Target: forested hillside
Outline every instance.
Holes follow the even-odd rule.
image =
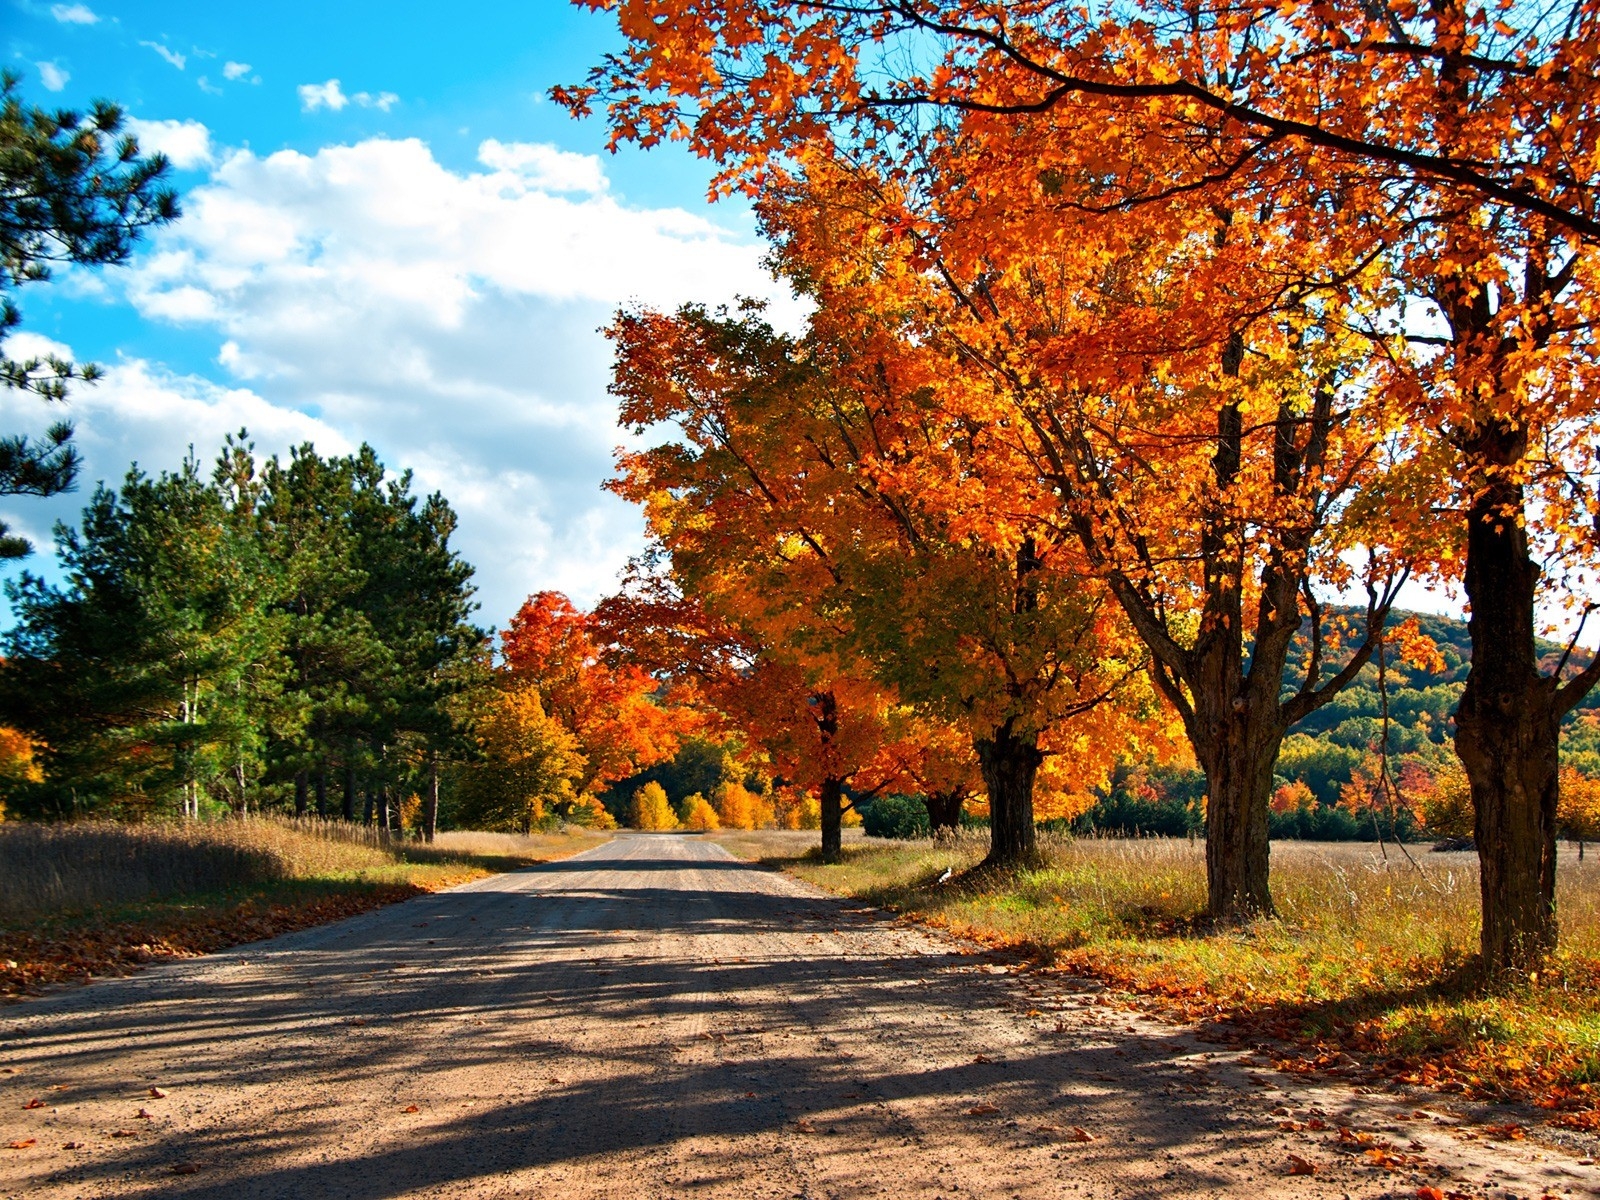
[[[1273,821],[1274,836],[1365,838],[1398,833],[1470,833],[1465,780],[1455,756],[1453,719],[1471,659],[1466,621],[1434,614],[1397,612],[1391,615],[1391,627],[1410,620],[1438,651],[1435,661],[1409,661],[1391,652],[1385,655],[1382,684],[1377,661],[1369,662],[1345,689],[1296,725],[1284,741],[1277,763]],[[1182,834],[1201,830],[1204,781],[1198,769],[1130,761],[1120,764],[1097,806],[1073,823],[1081,830]],[[1593,780],[1600,780],[1600,695],[1592,695],[1565,719],[1561,760],[1569,773],[1566,808],[1572,832],[1593,837]],[[1389,769],[1394,788],[1388,795],[1379,781],[1385,710],[1387,710]],[[1292,677],[1301,673],[1310,640],[1302,635],[1289,651]],[[1565,647],[1543,640],[1538,645],[1545,670],[1553,670]],[[1328,611],[1329,625],[1345,622],[1359,626],[1363,614],[1354,609]]]

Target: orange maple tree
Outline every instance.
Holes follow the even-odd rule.
[[[572,735],[580,761],[575,781],[576,793],[595,793],[673,755],[683,735],[694,727],[698,719],[692,709],[661,697],[658,681],[636,666],[610,661],[597,637],[594,615],[577,610],[560,592],[542,591],[528,598],[501,635],[501,654],[514,684],[536,687],[542,711]]]
[[[1486,964],[1493,970],[1526,968],[1554,945],[1553,869],[1559,720],[1600,677],[1600,662],[1546,676],[1533,653],[1535,602],[1569,584],[1581,594],[1597,555],[1593,255],[1600,162],[1596,99],[1600,8],[1591,0],[1560,10],[1451,1],[1429,5],[1261,0],[1212,4],[1137,3],[1109,15],[1056,0],[887,4],[632,0],[614,4],[629,44],[558,98],[579,112],[604,103],[615,141],[682,138],[723,166],[718,185],[758,194],[844,163],[869,180],[882,245],[907,240],[968,313],[1005,337],[970,340],[1024,388],[1045,363],[1030,341],[1062,308],[1061,272],[1081,292],[1087,244],[1114,299],[1129,280],[1176,287],[1176,303],[1154,296],[1135,305],[1176,325],[1155,363],[1192,403],[1197,385],[1217,396],[1208,411],[1251,430],[1252,404],[1223,398],[1269,334],[1291,349],[1297,324],[1345,361],[1367,357],[1335,398],[1393,456],[1385,487],[1362,488],[1371,539],[1398,545],[1428,573],[1463,576],[1472,605],[1473,667],[1456,726],[1478,813]],[[1212,905],[1220,913],[1268,907],[1258,786],[1245,806],[1213,786],[1214,849]],[[1193,678],[1208,677],[1210,718],[1245,727],[1221,740],[1249,748],[1223,773],[1256,775],[1272,739],[1250,731],[1280,720],[1228,664],[1234,696],[1212,669],[1179,670],[1171,649],[1161,661],[1195,701]],[[1224,475],[1234,471],[1230,429],[1191,432]],[[1290,609],[1264,586],[1263,620],[1286,623]],[[1081,343],[1056,338],[1059,349],[1093,364]],[[1290,456],[1304,472],[1311,443],[1296,440]],[[1153,651],[1173,632],[1144,627]],[[1138,314],[1116,318],[1138,340]],[[1238,640],[1212,623],[1199,636]]]

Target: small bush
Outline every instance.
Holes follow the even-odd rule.
[[[863,830],[867,836],[874,837],[907,840],[930,836],[931,827],[927,809],[919,798],[902,795],[884,795],[876,798],[860,806]]]

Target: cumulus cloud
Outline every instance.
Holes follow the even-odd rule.
[[[125,122],[128,132],[134,135],[144,153],[160,152],[166,155],[177,168],[186,170],[211,164],[213,158],[209,131],[205,125],[195,120],[146,120],[131,118]]]
[[[162,58],[177,69],[181,71],[185,69],[187,60],[186,56],[171,49],[165,44],[147,40],[140,40],[139,45],[152,49]]]
[[[481,170],[448,170],[421,141],[376,138],[311,154],[236,152],[220,161],[209,182],[185,193],[185,220],[162,231],[129,276],[130,298],[147,317],[217,331],[217,371],[236,385],[213,392],[167,380],[170,392],[242,406],[237,420],[255,431],[262,415],[243,411],[247,396],[282,412],[307,413],[352,444],[370,439],[389,464],[414,468],[420,489],[442,489],[461,514],[462,552],[479,567],[485,620],[502,622],[535,587],[559,587],[586,603],[614,586],[617,569],[640,545],[640,521],[634,510],[599,490],[620,436],[607,386],[611,350],[597,331],[618,305],[636,302],[667,308],[693,299],[715,304],[741,294],[771,297],[781,324],[799,310],[761,266],[762,249],[748,233],[735,234],[684,210],[629,207],[610,193],[598,160],[547,146],[493,142],[480,147]],[[168,446],[195,437],[174,417]]]
[[[225,79],[232,81],[236,81],[250,74],[252,69],[250,64],[233,61],[228,61],[224,63],[223,72]]]
[[[348,105],[350,99],[343,93],[339,79],[333,78],[321,84],[301,84],[297,89],[303,112],[312,112],[324,107],[338,112]]]
[[[64,4],[53,4],[50,10],[52,16],[59,22],[67,24],[92,25],[99,22],[100,17],[86,5],[79,3],[70,5]]]
[[[64,89],[71,77],[69,73],[51,61],[42,61],[35,64],[39,74],[41,84],[47,91],[58,92]]]
[[[478,161],[493,170],[519,175],[527,186],[544,191],[598,193],[606,190],[607,183],[599,157],[569,152],[547,144],[505,143],[490,138],[479,145]]]
[[[324,108],[337,112],[352,103],[365,108],[377,108],[386,113],[401,100],[397,94],[385,91],[374,94],[364,91],[348,95],[343,92],[340,79],[334,78],[320,84],[302,84],[297,88],[303,112],[312,112]]]

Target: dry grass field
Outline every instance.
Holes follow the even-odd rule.
[[[827,867],[804,853],[814,835],[754,833],[718,837],[735,854],[767,861],[834,892],[856,897],[993,944],[1014,947],[1055,968],[1093,975],[1190,1018],[1218,1020],[1301,1047],[1290,1066],[1338,1064],[1346,1051],[1391,1076],[1478,1095],[1527,1098],[1561,1111],[1565,1122],[1593,1127],[1600,1094],[1600,861],[1563,846],[1558,899],[1564,946],[1545,974],[1490,993],[1477,987],[1472,965],[1478,932],[1477,865],[1472,853],[1436,853],[1362,844],[1274,843],[1272,884],[1278,915],[1243,928],[1212,929],[1204,921],[1204,846],[1180,839],[1046,839],[1044,867],[1006,877],[962,876],[984,856],[984,842],[977,837],[946,845],[853,838],[842,864]]]
[[[577,830],[529,836],[468,832],[443,833],[430,845],[388,839],[378,830],[340,822],[250,819],[209,822],[130,825],[90,822],[58,825],[0,824],[0,995],[22,995],[49,984],[123,972],[151,960],[203,953],[325,922],[494,873],[569,855],[605,841],[606,835]]]

